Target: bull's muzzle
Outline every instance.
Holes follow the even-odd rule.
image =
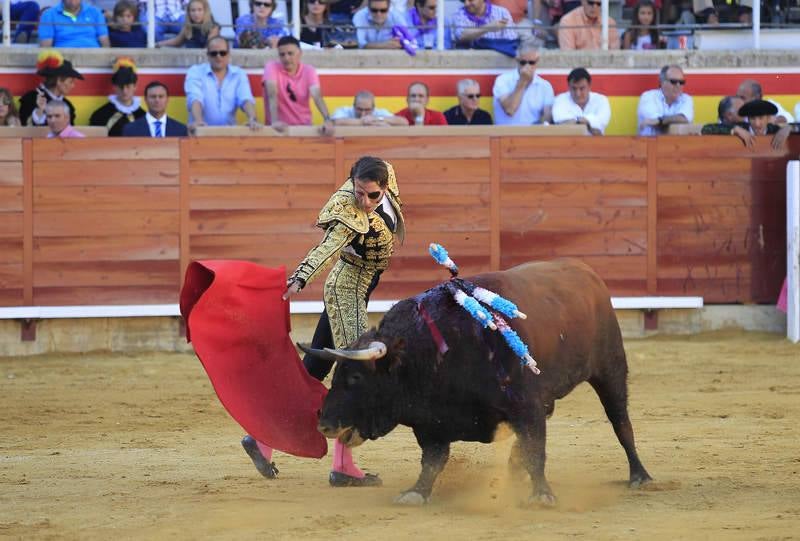
[[[339,442],[348,447],[354,447],[363,443],[364,439],[360,434],[358,430],[352,427],[348,427],[344,428],[340,427],[333,428],[321,423],[318,426],[318,431],[323,434],[326,438],[337,439]]]

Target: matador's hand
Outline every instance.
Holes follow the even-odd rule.
[[[301,290],[301,285],[298,281],[293,281],[287,285],[287,289],[284,293],[282,297],[283,300],[287,300],[293,295],[297,293]]]

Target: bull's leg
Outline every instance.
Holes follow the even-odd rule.
[[[529,499],[529,503],[551,506],[555,505],[556,499],[545,477],[545,462],[546,428],[545,409],[540,405],[526,405],[527,415],[523,418],[511,422],[518,439],[516,444],[519,448],[519,458],[522,464],[528,472],[532,482],[532,493]]]
[[[627,385],[626,378],[627,374],[623,372],[619,375],[602,379],[593,379],[589,381],[601,400],[607,416],[613,427],[616,435],[628,458],[630,474],[629,484],[633,489],[652,480],[640,460],[636,451],[634,433],[628,414],[627,401]]]
[[[401,493],[394,499],[395,503],[407,505],[421,505],[428,502],[436,479],[443,469],[449,457],[450,443],[421,441],[418,435],[417,439],[422,449],[422,455],[421,462],[422,468],[418,479],[414,486],[408,490]]]

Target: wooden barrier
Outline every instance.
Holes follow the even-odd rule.
[[[192,259],[240,258],[268,265],[293,267],[322,235],[314,225],[318,209],[343,181],[353,160],[368,153],[391,160],[398,174],[409,231],[374,299],[393,299],[415,294],[447,277],[427,254],[428,242],[444,243],[466,275],[511,266],[524,261],[565,256],[579,257],[597,269],[615,295],[698,295],[710,302],[775,302],[785,269],[785,162],[800,151],[795,139],[790,152],[774,152],[765,139],[752,152],[728,137],[537,137],[479,132],[443,137],[437,134],[411,135],[399,131],[380,137],[212,137],[154,140],[145,138],[73,140],[0,138],[0,306],[175,303],[185,268]],[[319,299],[322,280],[311,284],[301,300]]]

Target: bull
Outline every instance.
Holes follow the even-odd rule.
[[[621,334],[606,285],[592,269],[577,260],[563,260],[529,263],[504,271],[487,273],[472,277],[471,282],[514,301],[528,319],[513,319],[512,327],[531,348],[542,374],[537,375],[525,367],[497,333],[483,328],[456,304],[444,286],[435,287],[418,296],[400,301],[385,316],[377,328],[364,333],[349,350],[308,350],[339,361],[319,419],[319,431],[351,447],[386,435],[399,424],[411,427],[422,451],[421,472],[415,485],[398,496],[395,502],[418,505],[428,502],[435,481],[448,460],[451,441],[492,442],[499,423],[508,423],[516,436],[509,464],[525,467],[532,481],[531,504],[555,505],[556,499],[544,475],[546,420],[553,412],[555,401],[569,394],[580,382],[588,382],[596,392],[629,462],[629,485],[635,488],[651,480],[637,453],[627,406],[627,364]]]

